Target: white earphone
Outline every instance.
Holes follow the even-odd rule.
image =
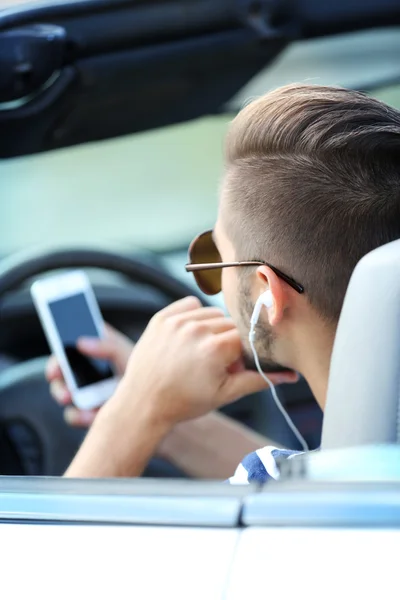
[[[260,315],[262,307],[264,306],[268,309],[272,308],[274,301],[271,291],[268,289],[260,295],[256,302],[250,321],[249,342],[257,369],[259,373],[268,384],[273,398],[278,408],[285,419],[289,427],[301,445],[304,451],[308,451],[309,449],[305,440],[296,427],[286,411],[278,397],[276,389],[274,385],[262,370],[254,343],[256,335],[256,328]]]
[[[255,335],[255,327],[258,322],[262,306],[264,306],[268,309],[273,307],[273,297],[271,292],[268,288],[268,290],[262,293],[257,300],[252,314],[250,322],[251,326],[251,330],[250,333]]]

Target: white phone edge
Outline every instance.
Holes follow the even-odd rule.
[[[89,410],[100,407],[112,396],[118,384],[119,379],[116,375],[103,381],[81,388],[77,387],[73,374],[68,362],[58,331],[48,306],[49,302],[67,297],[77,293],[84,293],[100,338],[104,336],[104,322],[89,279],[83,271],[71,271],[63,274],[50,276],[36,281],[31,285],[31,295],[51,351],[56,356],[68,388],[71,393],[74,405],[81,410]]]

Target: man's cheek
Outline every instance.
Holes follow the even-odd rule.
[[[235,278],[231,276],[228,272],[233,270],[228,268],[229,269],[223,269],[222,278],[222,291],[223,293],[225,306],[229,314],[233,319],[237,318],[238,311],[237,286],[235,282]]]

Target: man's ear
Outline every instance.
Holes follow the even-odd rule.
[[[274,272],[269,266],[264,265],[257,268],[257,275],[259,282],[258,290],[260,295],[268,289],[270,290],[272,297],[273,304],[271,308],[268,309],[268,320],[271,326],[276,326],[282,320],[288,301],[286,285]]]

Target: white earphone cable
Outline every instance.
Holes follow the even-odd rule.
[[[288,414],[282,404],[278,396],[275,386],[262,370],[254,343],[255,335],[255,324],[252,321],[249,336],[249,341],[250,345],[258,372],[268,385],[275,403],[285,420],[287,424],[295,436],[305,452],[309,450],[307,443],[304,438],[300,433]]]

